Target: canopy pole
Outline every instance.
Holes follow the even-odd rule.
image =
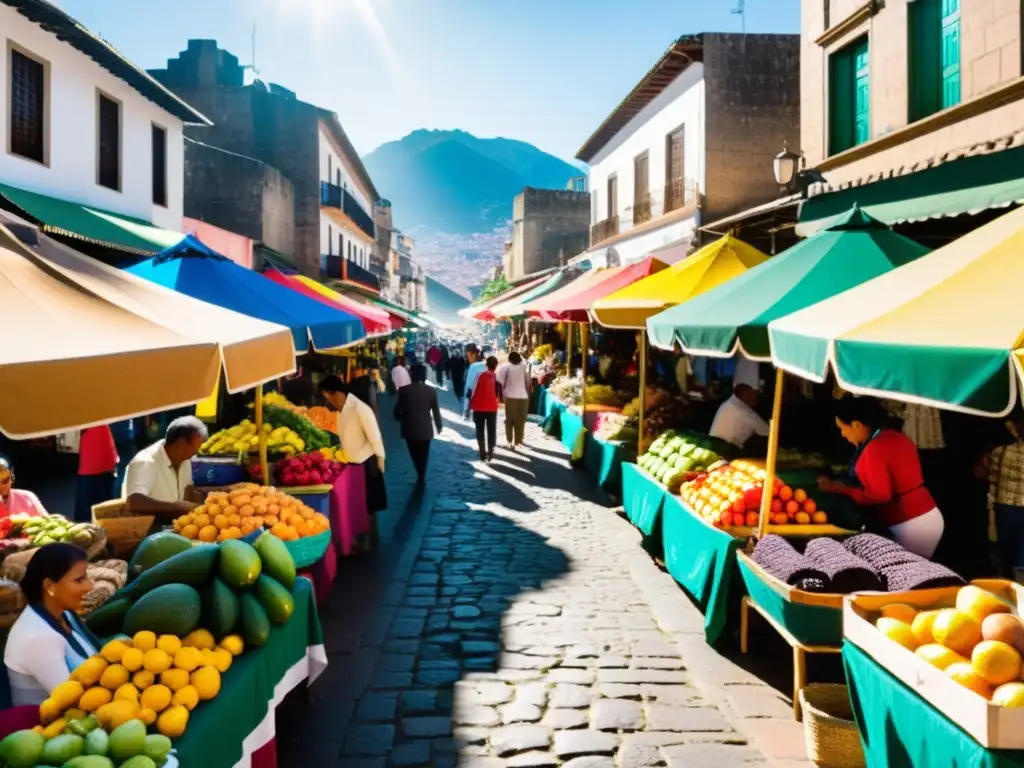
[[[346,356],[345,379],[346,383],[351,382],[352,356]]]
[[[764,486],[762,496],[758,532],[758,539],[763,538],[767,532],[771,511],[771,506],[775,481],[782,400],[784,384],[784,373],[781,368],[777,368],[771,420],[769,424],[769,431]]]
[[[587,369],[589,358],[589,323],[585,323],[580,324],[581,364],[581,410],[584,426],[586,423],[586,389]]]
[[[647,360],[647,349],[646,332],[642,330],[638,333],[639,361],[639,402],[638,425],[638,455],[643,452],[644,430],[646,378]]]
[[[567,376],[572,376],[571,360],[573,335],[574,329],[571,321],[566,321],[566,362]]]
[[[267,455],[267,437],[263,427],[263,384],[256,386],[254,404],[254,417],[257,430],[259,445],[259,458],[260,468],[263,485],[270,486],[270,476]]]

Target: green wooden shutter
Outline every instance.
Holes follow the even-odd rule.
[[[941,0],[941,63],[942,107],[945,108],[959,103],[961,98],[960,37],[960,0]]]
[[[847,48],[832,54],[829,63],[829,154],[836,154],[854,145],[854,97],[853,86],[854,82],[853,61]]]
[[[943,81],[942,77],[943,59],[941,12],[943,4],[950,0],[914,0],[908,4],[908,119],[913,122],[943,109]]]
[[[854,86],[855,96],[855,125],[854,144],[859,144],[867,141],[870,137],[870,97],[869,74],[869,57],[868,42],[866,38],[852,46],[852,51],[855,82]]]

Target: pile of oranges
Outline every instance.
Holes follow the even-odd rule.
[[[250,483],[243,483],[231,487],[228,492],[211,492],[204,504],[174,520],[174,530],[186,538],[207,542],[220,542],[230,539],[239,539],[257,530],[267,528],[282,541],[292,541],[321,533],[330,527],[327,517],[313,510],[296,498],[274,488]]]

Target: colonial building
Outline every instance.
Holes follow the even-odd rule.
[[[713,34],[707,33],[679,38],[588,139],[575,157],[590,164],[588,181],[591,209],[590,250],[581,257],[597,264],[636,261],[658,247],[691,239],[703,220],[725,216],[778,196],[778,186],[773,177],[771,158],[784,143],[798,143],[800,103],[798,59],[800,43],[797,35]]]
[[[377,292],[380,280],[368,269],[376,240],[372,207],[380,197],[335,113],[299,100],[294,93],[278,85],[258,81],[245,85],[244,68],[235,56],[219,48],[214,40],[190,40],[187,49],[169,61],[166,69],[151,71],[153,76],[183,98],[214,115],[215,126],[187,131],[196,142],[257,161],[274,170],[290,183],[293,206],[293,251],[289,254],[305,275],[333,279]],[[252,197],[238,186],[251,184],[252,175],[240,180],[230,170],[237,163],[224,156],[221,170],[208,168],[205,186],[186,189],[186,196],[197,201],[191,215],[229,229],[244,212],[231,213],[230,199]],[[209,195],[217,195],[218,205],[210,205]],[[216,220],[226,216],[233,221]]]
[[[1024,79],[1022,69],[1022,4],[1016,1],[948,0],[888,0],[884,3],[860,0],[804,0],[802,5],[801,78],[802,122],[800,147],[807,167],[822,173],[827,183],[810,185],[810,196],[800,207],[796,231],[804,237],[855,203],[874,215],[933,248],[955,238],[1024,199]]]
[[[55,6],[41,0],[0,0],[0,120],[3,126],[3,145],[0,154],[0,205],[30,219],[56,234],[96,246],[141,253],[157,251],[181,238],[184,190],[183,167],[183,135],[186,125],[209,125],[208,119]]]
[[[511,282],[531,274],[563,265],[571,258],[588,248],[591,209],[589,193],[567,190],[550,190],[527,187],[513,200],[513,215],[512,238],[503,254],[503,265],[506,278]]]

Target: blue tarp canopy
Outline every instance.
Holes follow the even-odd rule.
[[[328,350],[350,345],[366,337],[366,332],[360,319],[353,315],[330,307],[274,282],[233,262],[209,248],[193,236],[187,236],[179,243],[146,260],[132,264],[127,269],[134,274],[197,299],[253,317],[290,327],[297,353],[305,353],[311,344],[315,350]]]

